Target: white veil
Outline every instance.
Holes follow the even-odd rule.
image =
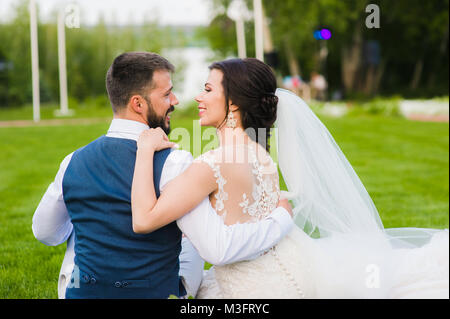
[[[292,201],[294,208],[294,219],[296,224],[308,234],[314,236],[326,237],[336,234],[345,234],[382,235],[388,238],[393,247],[419,247],[427,243],[439,229],[407,228],[384,229],[383,225],[377,210],[370,196],[352,167],[327,129],[302,99],[288,90],[277,89],[276,94],[279,99],[278,105],[276,126],[277,130],[277,150],[279,167],[289,192],[283,194]]]

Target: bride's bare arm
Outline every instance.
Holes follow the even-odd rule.
[[[146,131],[139,137],[135,169],[134,173],[131,198],[132,202],[132,219],[134,232],[139,233],[149,233],[170,223],[178,219],[186,214],[194,208],[216,188],[215,179],[212,172],[206,164],[202,163],[194,163],[172,181],[166,187],[157,200],[153,179],[153,157],[155,152],[173,145],[169,143],[167,137],[162,130],[155,129]]]

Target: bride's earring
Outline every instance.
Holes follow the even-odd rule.
[[[236,126],[236,119],[235,119],[232,111],[230,110],[228,114],[226,125],[229,129],[230,128],[234,129]]]

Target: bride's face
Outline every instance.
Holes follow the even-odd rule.
[[[200,122],[201,126],[213,126],[217,128],[224,120],[226,116],[225,101],[224,91],[222,84],[223,74],[220,70],[214,69],[211,70],[204,89],[195,99],[199,103],[198,107],[199,111]]]

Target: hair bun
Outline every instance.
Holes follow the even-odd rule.
[[[261,100],[261,107],[267,112],[272,113],[274,110],[276,113],[276,107],[278,102],[278,98],[275,94],[271,93],[267,93],[262,96],[260,102]]]
[[[223,73],[222,85],[224,90],[225,102],[225,111],[228,112],[230,100],[235,105],[239,107],[240,114],[243,130],[251,129],[259,133],[251,138],[262,145],[269,152],[269,143],[270,131],[276,119],[277,111],[278,97],[274,94],[277,88],[277,81],[272,69],[268,65],[257,59],[253,58],[247,58],[245,59],[231,59],[213,63],[210,67],[211,70],[216,69]],[[266,134],[259,134],[261,128],[266,130]],[[225,118],[222,123],[226,122],[226,116]]]

